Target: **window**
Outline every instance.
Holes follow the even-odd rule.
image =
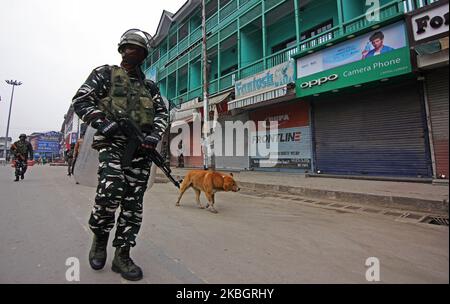
[[[206,16],[206,20],[207,20],[216,13],[217,13],[218,7],[218,5],[217,0],[210,0],[205,6]]]
[[[322,23],[317,26],[310,29],[302,33],[301,32],[301,36],[300,40],[304,40],[310,38],[311,38],[324,32],[332,28],[333,26],[333,20],[331,19],[327,21]]]
[[[273,54],[290,47],[296,44],[296,39],[297,38],[293,37],[286,40],[272,47],[271,53]]]
[[[173,48],[175,45],[176,47],[177,41],[177,35],[175,32],[171,37],[170,35],[169,42],[169,50]]]
[[[160,48],[156,49],[154,53],[153,54],[153,60],[151,61],[156,62],[159,58],[160,53],[159,49]]]
[[[186,37],[188,36],[188,24],[187,22],[185,23],[179,28],[179,32],[178,37],[179,41],[181,41]]]
[[[222,75],[227,75],[232,72],[237,70],[238,69],[238,65],[236,64],[226,69],[221,71],[221,75],[224,76]]]

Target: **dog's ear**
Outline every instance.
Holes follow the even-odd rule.
[[[233,177],[233,173],[229,173],[231,174],[229,175]]]

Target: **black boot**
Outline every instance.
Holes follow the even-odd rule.
[[[108,240],[109,234],[108,234],[100,236],[94,235],[93,241],[90,252],[89,253],[89,262],[91,267],[95,270],[99,270],[103,268],[106,262],[107,256],[107,251],[106,251]]]
[[[15,182],[19,181],[19,176],[16,176],[15,181],[14,179]]]
[[[143,275],[142,271],[140,267],[134,264],[133,260],[130,257],[130,247],[118,247],[116,249],[114,258],[112,264],[112,270],[117,273],[120,273],[122,277],[128,280],[133,281],[137,281],[142,279]]]
[[[21,174],[21,178],[23,181],[24,177],[24,174]]]

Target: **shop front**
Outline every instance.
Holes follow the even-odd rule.
[[[298,97],[311,102],[312,140],[314,155],[314,171],[318,174],[360,176],[429,178],[432,174],[427,128],[425,106],[422,97],[423,93],[419,82],[412,72],[410,51],[407,41],[405,23],[401,21],[365,34],[316,53],[297,59],[297,77],[296,88]]]
[[[230,167],[239,166],[243,169],[271,171],[290,170],[301,172],[311,170],[311,132],[309,122],[310,112],[308,103],[299,102],[295,95],[294,85],[295,77],[295,62],[291,60],[247,78],[236,81],[235,86],[236,98],[228,103],[228,108],[233,115],[233,121],[242,123],[241,130],[242,136],[235,137],[232,143],[238,146],[243,140],[242,149],[234,149],[233,153],[244,151],[240,156],[226,157]]]
[[[255,170],[264,170],[279,171],[294,170],[297,172],[309,172],[312,166],[311,159],[311,136],[309,103],[305,102],[300,102],[297,100],[276,105],[252,111],[249,115],[250,119],[258,127],[250,135],[251,146],[254,147],[250,162],[251,167]],[[273,145],[270,150],[265,156],[261,155],[259,147],[262,145],[268,144]],[[273,132],[267,128],[271,124],[275,123],[276,128]]]
[[[448,1],[440,1],[408,14],[407,22],[409,33],[409,43],[414,51],[413,56],[414,67],[422,79],[423,97],[427,113],[431,155],[433,166],[433,177],[437,179],[445,179],[448,183],[449,175],[449,138],[448,134],[449,126],[449,62],[449,38],[448,34],[449,28],[449,10]]]

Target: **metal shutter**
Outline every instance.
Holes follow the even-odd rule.
[[[438,177],[444,174],[448,179],[449,173],[449,123],[449,88],[448,90],[449,72],[448,67],[447,67],[431,73],[427,75],[427,92],[431,118],[433,142],[436,165],[436,173]]]
[[[250,162],[248,154],[248,148],[246,143],[248,143],[248,132],[244,132],[244,139],[240,138],[236,138],[235,134],[233,143],[236,150],[236,141],[240,141],[245,143],[244,150],[244,156],[225,156],[225,141],[222,142],[222,156],[216,156],[216,168],[221,169],[248,169],[250,166]],[[231,117],[219,118],[218,122],[222,125],[222,139],[225,140],[225,121],[231,121],[235,122],[237,121],[241,121],[245,124],[248,120],[248,113],[245,113]]]
[[[430,177],[432,173],[428,149],[426,144],[424,119],[417,82],[395,86],[372,89],[356,94],[350,94],[336,98],[314,102],[314,117],[316,169],[326,174],[365,175],[378,176]]]

